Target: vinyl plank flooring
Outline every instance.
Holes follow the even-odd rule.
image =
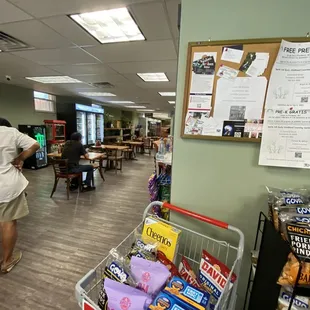
[[[37,309],[41,310],[60,309],[75,310],[79,309],[74,295],[74,291],[76,282],[103,259],[109,251],[124,239],[142,220],[142,214],[149,201],[147,183],[154,166],[152,156],[140,155],[137,161],[123,161],[123,172],[118,172],[116,176],[113,170],[105,173],[106,182],[102,182],[97,171],[95,176],[96,190],[92,192],[82,193],[75,192],[70,194],[70,200],[66,201],[66,191],[64,181],[60,182],[53,198],[49,198],[53,183],[53,173],[51,167],[35,171],[25,170],[25,174],[30,183],[27,189],[30,215],[20,221],[18,225],[19,234],[18,247],[24,251],[24,257],[18,266],[9,274],[0,276],[0,308],[13,310],[18,309],[24,310]]]

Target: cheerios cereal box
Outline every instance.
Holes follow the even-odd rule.
[[[170,260],[174,262],[178,249],[179,242],[181,233],[181,230],[177,229],[176,228],[153,217],[147,217],[145,220],[142,235],[143,240],[146,242],[158,242],[159,245],[158,250],[162,251],[166,256]]]

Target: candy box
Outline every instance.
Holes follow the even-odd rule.
[[[145,220],[143,229],[142,236],[144,242],[158,242],[158,250],[164,253],[169,260],[173,262],[175,261],[175,257],[177,253],[180,239],[181,230],[177,229],[170,225],[160,221],[159,219],[152,217],[147,217]]]
[[[168,293],[160,292],[148,309],[151,310],[187,310],[187,308],[182,307],[173,296],[166,294]]]
[[[169,294],[176,298],[178,302],[187,309],[194,309],[205,310],[209,302],[210,294],[194,287],[186,282],[186,281],[178,277],[173,277],[164,290],[164,292]]]

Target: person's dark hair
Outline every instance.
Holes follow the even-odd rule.
[[[78,132],[76,132],[71,135],[71,140],[77,141],[81,141],[82,139],[82,135]]]
[[[12,127],[12,126],[9,121],[3,118],[0,118],[0,126],[11,127]]]

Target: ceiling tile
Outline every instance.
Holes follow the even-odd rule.
[[[15,6],[8,2],[4,0],[0,0],[0,24],[25,20],[32,19],[32,17],[21,10]]]
[[[89,63],[92,64],[98,61],[97,60],[79,48],[66,48],[64,49],[58,49],[40,50],[36,50],[22,51],[11,53],[17,56],[27,59],[42,65],[48,65],[53,66],[51,65],[72,64],[85,64]]]
[[[0,53],[0,69],[3,76],[8,75],[13,77],[11,83],[14,83],[16,77],[34,76],[57,75],[59,74],[56,71],[39,65],[32,62],[10,54],[8,53]]]
[[[158,2],[152,3],[146,3],[131,5],[130,10],[139,26],[146,39],[151,41],[154,40],[160,40],[171,39],[172,37],[169,26],[164,9],[163,4]]]
[[[111,63],[107,64],[107,65],[116,71],[122,74],[125,73],[138,73],[159,72],[173,72],[177,70],[177,60],[166,60],[162,61],[155,61],[127,62]]]
[[[130,5],[136,3],[148,2],[152,2],[153,0],[93,0],[9,0],[13,3],[24,10],[31,13],[34,16],[38,18],[59,15],[78,13],[95,11],[99,10],[110,9]]]
[[[32,20],[28,21],[25,21],[1,25],[1,31],[2,31],[34,47],[39,48],[55,48],[66,47],[72,45],[69,40],[63,37],[47,26],[40,22],[36,20]]]
[[[111,74],[115,74],[116,72],[108,67],[104,65],[96,64],[87,64],[77,65],[71,64],[73,65],[67,65],[49,66],[49,68],[58,72],[62,74],[69,75],[79,75],[100,74],[107,74],[105,75]]]
[[[179,37],[178,20],[179,4],[182,2],[179,0],[166,0],[166,5],[169,17],[170,24],[173,37],[175,38]]]
[[[71,19],[67,16],[55,16],[53,17],[47,18],[40,20],[44,23],[59,33],[60,33],[69,40],[77,45],[82,46],[95,45],[99,45],[99,42],[96,40],[84,30],[79,26]]]
[[[85,50],[99,59],[104,62],[109,63],[118,62],[141,61],[164,60],[173,60],[177,58],[176,51],[172,40],[165,40],[161,41],[153,41],[133,42],[127,43],[107,44],[96,47],[85,48]]]

